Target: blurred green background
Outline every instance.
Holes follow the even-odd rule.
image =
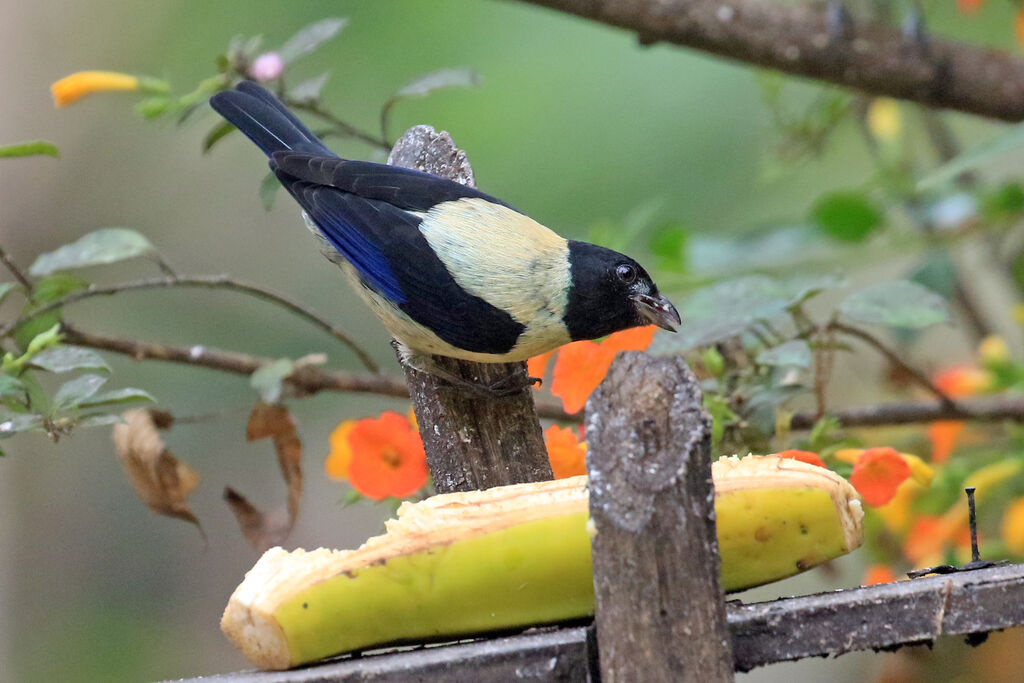
[[[204,157],[199,141],[217,119],[206,111],[180,129],[166,121],[147,123],[132,111],[133,96],[95,96],[67,110],[54,110],[47,85],[69,72],[96,68],[167,77],[181,93],[214,71],[213,60],[233,36],[263,34],[272,47],[309,22],[333,15],[352,19],[340,37],[296,66],[292,82],[331,70],[324,96],[332,110],[367,129],[375,129],[380,104],[403,84],[433,69],[470,65],[483,76],[482,88],[444,91],[395,106],[391,135],[420,122],[448,130],[469,155],[480,186],[569,237],[584,237],[593,224],[617,223],[638,207],[654,205],[658,216],[707,234],[754,233],[801,222],[822,190],[856,185],[872,168],[854,125],[843,126],[822,158],[766,174],[776,136],[753,69],[666,46],[640,47],[633,35],[516,3],[457,0],[246,2],[59,0],[42,3],[5,3],[0,10],[1,93],[0,143],[43,137],[58,144],[62,157],[0,162],[0,241],[20,263],[99,227],[124,226],[144,232],[182,273],[230,273],[297,298],[351,332],[391,374],[399,374],[385,335],[314,247],[291,202],[282,196],[269,214],[260,204],[256,188],[267,170],[258,151],[235,135]],[[219,633],[218,620],[228,596],[255,559],[220,495],[231,484],[264,508],[279,504],[285,495],[270,444],[244,442],[245,417],[256,396],[242,377],[111,357],[118,384],[145,387],[178,416],[226,411],[221,420],[177,427],[166,437],[171,451],[197,468],[204,479],[191,502],[210,540],[206,545],[190,525],[153,516],[136,499],[115,460],[108,430],[82,430],[56,445],[35,434],[8,443],[0,471],[0,681],[146,681],[233,670],[247,666]],[[231,293],[180,290],[132,293],[76,305],[67,317],[95,331],[186,345],[205,344],[280,358],[324,350],[335,367],[358,368],[351,354],[321,332],[274,308]],[[324,395],[291,404],[305,445],[306,495],[289,547],[351,547],[380,530],[388,505],[339,506],[347,490],[321,474],[329,433],[341,419],[406,405],[376,397]],[[779,665],[740,678],[752,680],[812,679],[865,680],[881,665],[879,656],[860,654],[838,660]],[[977,21],[963,22],[949,6],[928,11],[937,30],[1009,47],[1011,8],[994,8]],[[838,574],[820,571],[761,590],[762,598],[858,582],[861,565],[855,556],[839,564]],[[968,141],[992,134],[996,126],[956,115],[952,124]],[[134,261],[103,271],[103,278],[153,276],[152,266]],[[375,159],[364,144],[332,141],[340,154]]]

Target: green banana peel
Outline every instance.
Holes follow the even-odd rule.
[[[382,536],[371,538],[357,550],[267,550],[232,596],[221,623],[223,631],[248,659],[261,668],[284,669],[336,654],[385,644],[439,639],[583,617],[594,611],[586,477],[581,477],[438,496],[414,504],[404,503]],[[787,577],[857,548],[860,544],[862,511],[856,492],[845,480],[829,470],[772,456],[720,458],[713,466],[723,587],[731,592]]]

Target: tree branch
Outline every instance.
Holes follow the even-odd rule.
[[[869,344],[887,358],[887,360],[915,380],[919,386],[935,396],[944,406],[951,409],[955,408],[955,402],[951,397],[933,383],[923,372],[912,366],[902,359],[899,354],[889,348],[872,335],[865,331],[833,320],[827,327],[845,334],[856,337]]]
[[[68,323],[63,323],[64,343],[117,353],[128,356],[135,360],[157,360],[184,364],[248,376],[261,367],[273,362],[274,359],[197,345],[184,347],[105,336],[81,330]],[[312,395],[324,391],[360,393],[367,393],[408,399],[408,389],[403,381],[382,375],[329,370],[309,365],[298,368],[284,381],[298,396]],[[568,415],[556,401],[538,399],[536,403],[537,412],[541,417],[566,421],[579,421],[581,416]]]
[[[923,423],[944,420],[996,421],[1005,420],[1024,422],[1024,396],[1010,396],[1003,395],[983,398],[961,399],[951,405],[926,401],[886,403],[832,411],[827,413],[845,427],[868,427]],[[812,411],[794,414],[789,425],[792,429],[803,430],[812,428],[819,418]]]
[[[333,336],[353,351],[366,368],[372,372],[378,372],[378,366],[345,332],[335,327],[326,320],[297,302],[258,286],[237,281],[225,276],[207,276],[177,277],[168,277],[118,283],[111,285],[93,285],[47,303],[20,318],[0,327],[0,337],[6,336],[21,324],[38,316],[72,303],[97,296],[113,295],[120,292],[145,289],[176,287],[191,287],[235,290],[274,303],[305,319]]]
[[[829,27],[825,3],[792,5],[768,0],[525,0],[529,2],[636,32],[643,44],[664,41],[791,74],[810,77],[873,94],[889,96],[1008,121],[1024,120],[1024,61],[1001,51],[932,37],[925,43],[905,38],[897,28],[874,22],[857,22],[845,27]]]
[[[31,293],[33,289],[31,282],[27,278],[20,269],[10,258],[0,245],[0,260],[24,288],[27,292]]]

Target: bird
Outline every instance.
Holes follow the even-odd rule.
[[[261,149],[278,181],[299,204],[306,227],[315,235],[325,256],[340,267],[346,278],[399,345],[401,359],[412,367],[460,384],[460,380],[429,361],[432,355],[486,363],[520,362],[578,340],[596,339],[620,330],[653,324],[671,332],[682,322],[675,306],[661,294],[647,271],[631,257],[598,245],[563,238],[505,202],[469,186],[420,171],[365,161],[344,159],[332,152],[274,95],[254,82],[244,81],[211,97],[209,105]]]

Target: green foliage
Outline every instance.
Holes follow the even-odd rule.
[[[825,195],[816,202],[812,213],[815,221],[819,228],[829,235],[843,241],[854,242],[862,241],[872,232],[883,224],[883,213],[863,193],[845,192]]]
[[[0,146],[0,158],[8,158],[44,155],[54,157],[59,157],[59,152],[56,146],[51,143],[44,141],[31,141],[29,142],[20,143],[4,146]]]
[[[873,285],[852,294],[841,303],[839,310],[845,316],[855,321],[907,328],[921,328],[949,321],[949,312],[945,301],[941,296],[922,286],[909,281],[898,281]]]
[[[789,366],[806,369],[810,367],[811,361],[811,350],[809,344],[804,339],[793,339],[771,348],[766,349],[757,355],[757,362],[763,365],[784,366]]]
[[[95,231],[54,251],[40,255],[30,267],[29,274],[36,276],[48,275],[55,272],[97,265],[108,264],[155,253],[155,247],[144,236],[133,230],[122,228],[108,228]]]

